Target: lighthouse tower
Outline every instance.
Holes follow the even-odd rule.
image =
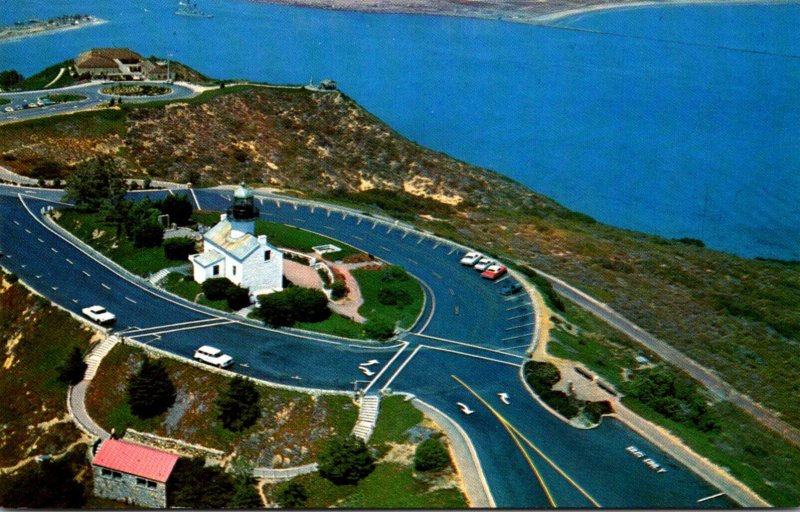
[[[228,208],[226,218],[231,224],[230,238],[235,239],[240,238],[246,234],[255,235],[255,221],[259,216],[259,212],[258,208],[254,206],[254,200],[252,191],[242,182],[239,187],[235,190],[232,206]]]

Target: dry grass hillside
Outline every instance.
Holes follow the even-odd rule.
[[[602,299],[634,321],[720,373],[737,388],[783,414],[786,420],[800,427],[800,380],[787,372],[800,365],[800,263],[747,260],[693,245],[600,225],[584,215],[570,211],[508,179],[419,146],[402,137],[342,94],[246,87],[229,87],[184,103],[101,111],[0,127],[0,164],[34,176],[48,161],[62,172],[99,153],[117,155],[131,175],[215,184],[246,180],[313,196],[380,209],[451,238],[503,256],[526,262],[559,276]]]

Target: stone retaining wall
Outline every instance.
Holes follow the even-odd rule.
[[[206,447],[201,445],[194,444],[175,439],[162,437],[152,434],[139,432],[132,429],[127,429],[124,436],[125,440],[163,450],[177,453],[182,456],[189,457],[201,456],[205,458],[207,462],[217,465],[221,464],[225,456],[223,451]]]

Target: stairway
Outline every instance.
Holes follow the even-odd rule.
[[[115,345],[120,340],[115,336],[109,336],[97,345],[94,348],[84,361],[87,363],[87,369],[84,376],[84,380],[89,380],[93,379],[102,360]]]
[[[159,282],[165,278],[170,272],[170,269],[166,268],[168,269],[163,269],[149,276],[148,279],[150,283],[157,286]]]
[[[352,432],[355,437],[367,442],[373,433],[379,412],[380,397],[376,394],[369,394],[362,397],[360,401],[360,408],[358,418]]]

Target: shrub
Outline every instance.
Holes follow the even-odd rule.
[[[152,361],[146,358],[138,372],[130,376],[127,387],[127,398],[131,411],[140,418],[144,419],[156,416],[164,412],[172,406],[176,397],[176,390],[163,364],[159,361]]]
[[[450,456],[448,452],[441,442],[435,439],[427,439],[418,445],[415,451],[414,462],[414,468],[419,471],[439,471],[449,467],[451,463]]]
[[[168,506],[201,509],[218,509],[225,508],[234,489],[231,475],[226,474],[220,467],[205,467],[205,461],[201,456],[191,459],[179,458],[171,475],[167,488]]]
[[[226,429],[239,432],[254,424],[260,415],[259,403],[260,397],[259,391],[252,382],[238,376],[232,379],[224,393],[217,398],[216,403],[219,410],[219,418]]]
[[[330,440],[324,445],[318,458],[319,472],[321,476],[338,485],[349,484],[355,484],[373,471],[375,462],[373,457],[363,441],[351,436]]]
[[[236,286],[226,278],[211,278],[203,282],[202,285],[203,292],[206,298],[210,300],[222,300],[227,298],[227,294],[229,289]]]
[[[167,259],[174,260],[186,260],[190,254],[195,253],[195,240],[188,237],[178,237],[176,238],[170,238],[164,241],[164,252]]]
[[[226,298],[228,306],[235,311],[247,307],[251,304],[250,297],[248,289],[237,286],[230,286],[226,293]]]
[[[344,281],[335,281],[331,288],[331,296],[334,300],[338,300],[346,296],[350,292]]]
[[[366,335],[370,338],[383,341],[393,337],[395,327],[392,322],[382,317],[377,317],[368,320],[364,327]]]
[[[131,233],[133,242],[135,247],[143,248],[150,247],[156,247],[162,244],[164,228],[154,219],[148,219],[140,223],[135,224]]]
[[[327,306],[328,300],[325,294],[318,290],[296,287],[292,287],[283,291],[260,297],[260,314],[267,324],[278,327],[283,326],[290,326],[297,322],[317,322],[327,319],[331,313]]]
[[[305,504],[308,498],[308,494],[304,486],[298,482],[290,481],[278,486],[272,494],[274,499],[281,508],[300,508]]]
[[[19,279],[19,278],[16,274],[12,273],[9,273],[5,278],[6,281],[10,284],[16,283]]]
[[[70,467],[69,461],[63,459],[55,461],[47,461],[40,464],[28,464],[6,476],[0,482],[0,502],[3,508],[33,508],[73,509],[80,508],[85,502],[85,491],[83,486],[75,480],[76,476]]]
[[[413,300],[412,296],[406,291],[402,289],[392,288],[381,288],[378,293],[378,301],[384,305],[395,305],[400,307],[411,304]]]
[[[81,351],[76,345],[70,353],[65,364],[57,368],[59,375],[59,380],[69,385],[74,385],[78,383],[83,379],[87,366],[83,359]]]
[[[403,267],[396,265],[386,265],[381,271],[381,280],[385,282],[401,281],[405,281],[409,279],[409,276]]]
[[[187,225],[189,222],[193,213],[193,207],[191,202],[186,194],[174,195],[169,194],[163,200],[156,202],[156,206],[158,207],[162,214],[169,214],[169,222],[182,226]]]

